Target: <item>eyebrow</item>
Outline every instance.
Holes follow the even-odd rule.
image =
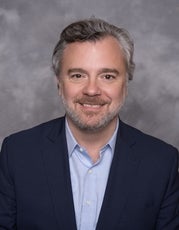
[[[99,74],[104,73],[115,73],[113,74],[119,75],[120,74],[118,70],[117,69],[109,68],[102,68],[101,70],[100,68]]]
[[[98,73],[98,74],[107,73],[113,73],[117,75],[121,74],[120,73],[117,69],[111,68],[103,68],[99,70]],[[68,74],[74,73],[77,72],[86,74],[89,72],[81,68],[71,68],[68,70]]]
[[[68,70],[68,74],[74,73],[77,72],[87,74],[87,71],[83,70],[85,69],[79,68],[71,68]]]

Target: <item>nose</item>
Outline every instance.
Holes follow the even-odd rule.
[[[101,93],[100,87],[99,85],[99,81],[98,83],[96,78],[89,78],[87,82],[86,83],[85,88],[84,86],[83,92],[85,95],[92,96],[100,95]]]

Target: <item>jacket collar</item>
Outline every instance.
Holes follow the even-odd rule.
[[[65,229],[76,230],[75,212],[73,202],[72,191],[70,178],[70,174],[68,158],[67,146],[65,134],[65,125],[64,118],[60,118],[52,122],[50,131],[45,135],[42,152],[42,157],[49,190],[49,194],[50,194],[54,212],[56,219],[57,224],[60,229]]]
[[[101,230],[116,229],[117,222],[119,221],[121,217],[129,196],[132,189],[135,185],[134,183],[136,180],[137,175],[137,171],[139,164],[139,160],[135,151],[135,147],[136,143],[135,136],[133,128],[120,121],[120,125],[119,127],[120,131],[117,138],[114,155],[109,175],[103,203],[100,214],[97,226],[97,230]]]
[[[100,214],[97,226],[97,230],[104,230],[115,229],[116,220],[119,220],[126,203],[131,190],[134,185],[135,178],[137,174],[137,170],[139,163],[139,161],[136,156],[134,148],[136,143],[135,136],[132,128],[124,123],[120,119],[119,126],[119,130],[117,136],[114,155],[109,175],[108,181]],[[65,118],[64,117],[54,121],[51,129],[48,133],[44,143],[43,154],[44,167],[46,172],[49,189],[58,225],[63,229],[76,230],[75,213],[73,203],[72,190],[71,186],[69,165],[68,158],[67,144],[65,134]]]

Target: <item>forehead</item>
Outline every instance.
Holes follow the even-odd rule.
[[[62,58],[62,68],[65,67],[72,65],[83,65],[91,67],[98,66],[106,67],[109,65],[114,65],[114,67],[117,65],[125,65],[125,62],[123,52],[119,42],[117,39],[111,36],[109,36],[96,41],[94,41],[76,42],[68,44],[64,50]],[[82,66],[77,66],[80,67]]]

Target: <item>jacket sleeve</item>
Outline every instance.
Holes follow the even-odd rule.
[[[12,178],[10,176],[8,158],[8,154],[7,139],[5,139],[2,145],[2,147],[0,155],[0,230],[15,230],[16,228],[16,203],[14,187]]]
[[[174,154],[173,160],[171,166],[171,168],[167,185],[166,191],[164,196],[162,200],[160,211],[158,217],[156,230],[179,230],[179,181],[178,162],[178,152],[176,149],[176,154]]]

